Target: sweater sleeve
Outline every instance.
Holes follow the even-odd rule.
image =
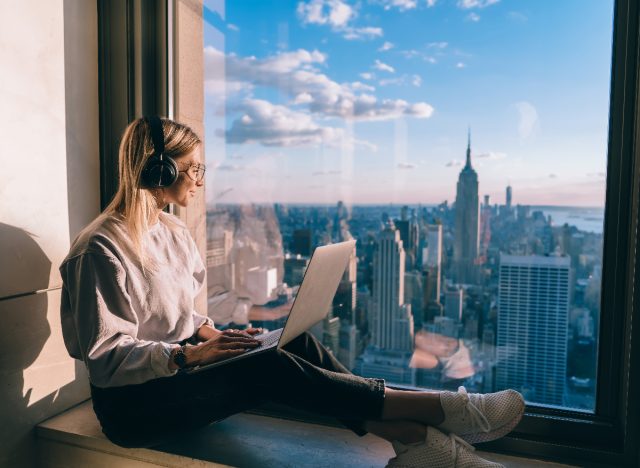
[[[87,366],[91,382],[98,387],[107,387],[142,383],[157,378],[176,374],[168,368],[168,357],[174,345],[163,342],[157,342],[137,339],[138,319],[132,307],[126,284],[126,272],[117,258],[103,254],[87,252],[71,259],[63,266],[68,310],[62,310],[63,320],[67,314],[67,321],[75,333],[75,337],[65,337],[65,342],[73,338],[77,345],[77,351]]]

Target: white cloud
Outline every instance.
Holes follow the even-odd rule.
[[[406,116],[421,118],[429,118],[434,109],[426,102],[412,103],[398,99],[389,99],[379,100],[370,93],[373,89],[366,88],[367,84],[337,83],[324,74],[314,70],[306,70],[302,67],[307,64],[323,64],[327,57],[316,51],[310,52],[303,50],[283,53],[259,59],[252,57],[243,58],[232,54],[226,57],[225,61],[221,62],[222,53],[208,46],[205,50],[205,82],[207,89],[231,83],[238,84],[241,89],[251,89],[255,87],[264,87],[274,89],[289,97],[295,104],[305,104],[310,112],[327,117],[336,117],[352,120],[386,120]],[[220,61],[226,74],[220,74]]]
[[[236,32],[240,31],[240,29],[237,25],[229,23],[228,22],[227,27],[228,29]]]
[[[466,67],[466,66],[463,62],[459,62],[456,64],[456,68],[461,69]]]
[[[402,169],[414,169],[416,166],[414,164],[408,163],[403,163],[401,162],[397,164],[397,168]]]
[[[395,45],[390,42],[387,41],[383,43],[383,44],[379,49],[378,47],[378,51],[387,51],[393,48],[394,46]]]
[[[413,49],[408,50],[404,50],[399,52],[408,59],[420,58],[426,62],[433,64],[438,63],[435,57],[426,54],[420,51]]]
[[[464,9],[483,8],[493,5],[499,2],[501,0],[458,0],[457,4],[458,8]]]
[[[344,29],[343,37],[348,40],[363,39],[371,39],[383,36],[383,30],[378,27],[366,27],[356,28],[350,27]]]
[[[389,10],[393,8],[397,8],[401,11],[404,11],[414,9],[419,6],[420,0],[377,0],[377,2],[383,6],[385,10]],[[437,0],[425,0],[427,7],[433,7],[436,3]]]
[[[395,69],[389,65],[386,64],[382,62],[378,59],[376,59],[374,64],[373,67],[374,68],[380,71],[385,71],[391,73],[395,73]]]
[[[313,97],[308,93],[304,92],[299,94],[294,98],[294,104],[308,104],[312,102],[313,102]]]
[[[365,72],[361,73],[358,75],[363,79],[367,80],[371,80],[376,77],[375,76],[373,73]]]
[[[448,47],[448,43],[443,41],[439,41],[441,42],[432,42],[427,44],[427,47],[430,48],[443,49],[447,47]]]
[[[380,0],[385,10],[388,10],[392,8],[397,8],[403,11],[416,8],[417,4],[417,0]]]
[[[229,130],[222,132],[218,132],[218,136],[226,136],[226,142],[232,144],[243,144],[256,143],[269,147],[326,146],[345,149],[351,149],[356,146],[364,147],[372,151],[377,151],[376,145],[366,141],[358,140],[348,136],[343,128],[329,127],[323,127],[314,122],[309,114],[292,110],[284,106],[271,104],[267,101],[255,99],[246,99],[238,108],[242,115],[233,121]]]
[[[515,104],[515,105],[519,115],[518,128],[518,133],[521,139],[528,139],[535,131],[539,124],[538,114],[536,108],[530,102],[522,101]]]
[[[375,91],[375,87],[372,86],[361,82],[358,81],[350,83],[350,88],[354,91],[360,91],[371,92]]]
[[[357,17],[357,12],[349,5],[341,0],[312,0],[309,2],[300,2],[297,7],[297,14],[303,24],[329,25],[334,32],[343,34],[343,37],[348,40],[361,39],[370,39],[383,36],[383,32],[382,28],[376,27],[355,27],[350,23]]]
[[[480,159],[495,160],[501,160],[507,158],[507,154],[506,153],[496,152],[487,152],[489,153],[484,153],[476,155],[475,157]]]
[[[329,127],[321,127],[314,122],[308,114],[294,111],[284,106],[274,105],[266,101],[253,99],[244,101],[240,107],[243,115],[232,123],[231,127],[225,134],[227,143],[235,144],[250,143],[259,143],[265,146],[287,147],[292,146],[317,145],[339,146],[344,138],[344,129]]]
[[[455,159],[450,161],[445,164],[446,167],[457,167],[462,165],[462,161]]]
[[[380,86],[386,86],[393,85],[402,86],[410,84],[416,87],[420,87],[422,83],[422,78],[418,75],[405,75],[396,78],[382,79],[378,82]]]
[[[328,24],[334,28],[340,28],[345,27],[355,14],[352,8],[347,4],[339,0],[313,0],[308,3],[301,2],[298,4],[297,11],[299,18],[306,24],[316,24],[323,25]]]
[[[465,18],[469,21],[474,22],[479,22],[481,18],[480,17],[479,15],[474,12],[472,12]]]

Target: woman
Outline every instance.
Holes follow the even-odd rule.
[[[398,456],[390,460],[389,466],[501,466],[478,457],[469,443],[493,440],[514,429],[525,408],[521,395],[511,390],[487,395],[447,392],[398,391],[385,386],[382,379],[367,379],[351,374],[312,335],[305,333],[281,349],[191,375],[178,369],[223,360],[257,346],[259,329],[217,331],[212,321],[194,311],[194,298],[203,285],[206,272],[196,246],[183,223],[162,210],[171,202],[185,208],[203,184],[204,169],[200,141],[191,128],[173,121],[155,117],[133,121],[124,132],[119,151],[119,187],[115,197],[102,214],[81,232],[60,268],[63,280],[62,321],[65,343],[71,356],[84,361],[89,373],[94,409],[106,436],[116,444],[129,447],[150,446],[271,400],[333,416],[359,435],[370,432],[392,442]]]

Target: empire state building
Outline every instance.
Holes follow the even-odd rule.
[[[479,250],[479,207],[478,184],[478,175],[471,165],[470,131],[466,156],[466,163],[459,176],[457,187],[455,206],[456,215],[455,226],[454,255],[454,269],[457,283],[472,284],[477,281],[477,270],[476,261]]]

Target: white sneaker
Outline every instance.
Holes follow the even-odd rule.
[[[504,468],[503,465],[485,460],[474,453],[475,448],[454,434],[446,435],[432,427],[428,427],[426,441],[416,444],[405,444],[395,441],[392,444],[397,456],[389,460],[386,468],[416,468],[420,467],[437,468]]]
[[[459,387],[458,393],[445,391],[440,393],[440,400],[445,416],[444,422],[436,427],[447,433],[454,433],[469,443],[485,442],[497,439],[512,431],[521,419],[525,408],[525,403],[521,394],[513,390],[507,390],[499,392],[486,394],[468,394],[464,387]]]

